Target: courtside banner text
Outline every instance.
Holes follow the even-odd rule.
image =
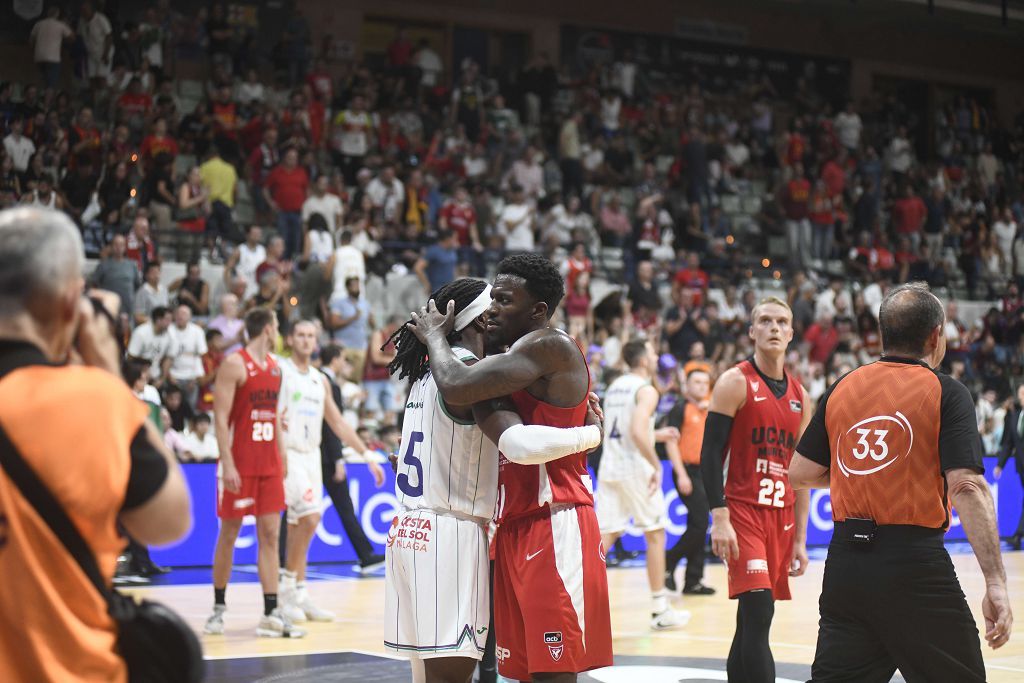
[[[152,558],[159,564],[175,566],[207,566],[211,564],[218,528],[218,520],[215,513],[216,493],[216,464],[188,464],[183,467],[192,495],[194,521],[189,535],[173,546],[152,549]],[[383,487],[377,489],[365,464],[349,464],[347,468],[350,489],[357,516],[378,553],[384,551],[389,528],[396,513],[397,501],[394,495],[394,474],[385,466],[387,478]],[[313,540],[309,557],[310,562],[353,562],[357,559],[329,498],[325,495],[322,521]],[[1021,508],[1022,494],[1020,480],[1010,465],[998,482],[994,481],[991,473],[996,463],[996,458],[985,458],[986,476],[990,484],[998,512],[1000,535],[1006,537],[1014,534]],[[831,507],[828,491],[813,491],[811,495],[810,517],[808,525],[808,545],[827,545],[832,535]],[[665,461],[663,483],[668,509],[667,535],[669,548],[685,529],[687,513],[672,485],[670,466]],[[256,564],[256,543],[254,518],[245,519],[236,547],[235,564]],[[628,550],[643,548],[642,533],[630,528],[623,541]],[[951,528],[947,540],[963,540],[965,536],[954,510]]]

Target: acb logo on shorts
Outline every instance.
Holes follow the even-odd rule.
[[[544,641],[547,645],[551,656],[554,661],[559,661],[564,653],[564,649],[562,632],[544,632]]]
[[[870,475],[881,471],[909,454],[914,440],[913,429],[908,419],[901,412],[896,411],[895,415],[878,415],[861,420],[840,435],[836,445],[837,462],[840,470],[846,477]]]

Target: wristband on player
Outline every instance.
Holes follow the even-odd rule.
[[[519,424],[506,429],[499,438],[498,446],[500,451],[508,460],[521,464],[542,464],[569,455],[587,451],[597,446],[601,440],[601,430],[595,425],[571,428],[559,428],[542,425],[527,425]]]
[[[701,473],[710,509],[725,507],[724,489],[723,455],[727,447],[734,417],[713,411],[708,413],[701,451]]]

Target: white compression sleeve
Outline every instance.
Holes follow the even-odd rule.
[[[541,425],[527,425],[519,424],[511,427],[504,431],[499,439],[498,448],[511,461],[520,464],[542,464],[572,454],[586,451],[596,447],[601,442],[601,430],[595,425],[570,428],[560,428]]]

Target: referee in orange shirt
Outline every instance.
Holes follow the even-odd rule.
[[[945,356],[944,314],[941,302],[922,284],[908,284],[893,289],[882,302],[879,319],[883,348],[882,360],[856,369],[838,380],[823,397],[798,446],[788,474],[794,488],[830,488],[835,530],[824,570],[818,639],[812,674],[813,681],[848,681],[862,683],[889,681],[897,667],[907,681],[985,681],[985,670],[977,628],[942,540],[950,524],[951,504],[955,506],[987,583],[982,607],[989,646],[996,649],[1009,641],[1012,619],[991,494],[983,477],[982,446],[970,393],[962,384],[933,370]]]

